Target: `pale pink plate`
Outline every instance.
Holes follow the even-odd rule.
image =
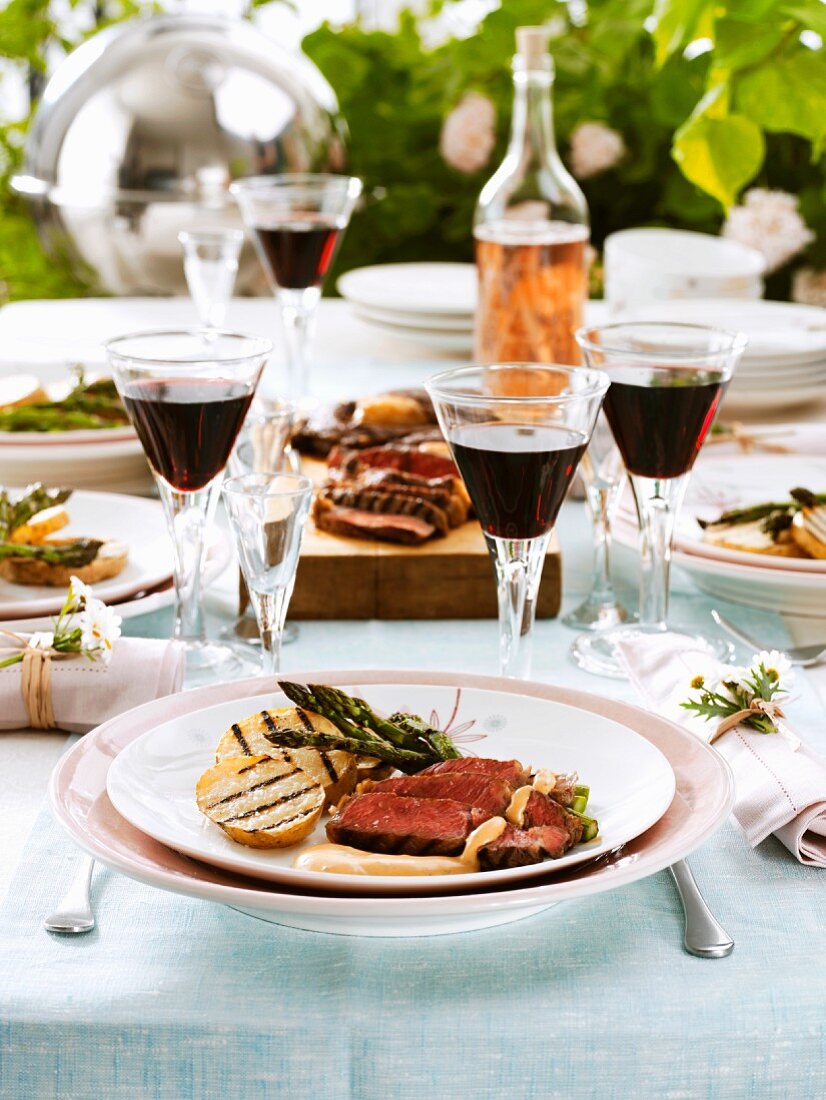
[[[148,730],[172,718],[234,699],[239,700],[265,692],[272,682],[261,678],[200,689],[144,705],[109,722],[84,737],[60,762],[51,777],[50,796],[55,815],[77,844],[103,863],[142,882],[182,894],[221,902],[271,922],[317,931],[376,936],[428,935],[476,929],[521,919],[563,901],[613,889],[659,871],[699,847],[726,820],[734,798],[729,768],[715,751],[675,725],[635,707],[585,693],[542,684],[463,674],[387,671],[324,671],[290,674],[294,680],[359,685],[405,684],[477,689],[554,701],[609,718],[631,729],[656,746],[672,766],[676,779],[676,795],[658,823],[618,851],[584,866],[546,875],[517,887],[487,888],[419,896],[370,896],[268,884],[199,863],[144,835],[116,812],[105,791],[110,764],[124,748]]]

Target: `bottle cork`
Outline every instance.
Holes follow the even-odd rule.
[[[526,26],[516,28],[516,35],[517,51],[526,69],[544,69],[550,66],[549,48],[550,34],[549,28],[542,26]]]

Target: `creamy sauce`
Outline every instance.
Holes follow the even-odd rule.
[[[558,774],[548,769],[539,769],[534,776],[533,785],[533,789],[543,794],[549,795],[554,791],[558,778]]]
[[[508,821],[512,824],[521,828],[524,823],[524,817],[528,801],[530,797],[534,792],[535,786],[524,786],[519,788],[515,791],[507,808],[505,814]]]
[[[295,857],[293,867],[315,872],[360,875],[407,876],[468,874],[480,871],[478,853],[481,848],[497,839],[506,828],[507,822],[503,817],[494,817],[478,826],[468,837],[462,854],[458,856],[422,856],[373,853],[338,844],[324,843],[309,848]]]

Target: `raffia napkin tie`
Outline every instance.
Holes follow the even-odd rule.
[[[14,644],[0,647],[0,657],[5,650],[10,654],[22,651],[23,657],[21,664],[21,692],[31,727],[40,730],[54,729],[57,725],[53,712],[51,662],[53,658],[61,659],[84,656],[80,653],[67,653],[58,651],[51,647],[46,648],[31,646],[31,639],[7,630],[1,630],[4,636],[13,640]]]

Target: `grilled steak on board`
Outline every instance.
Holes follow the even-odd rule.
[[[337,506],[321,495],[317,495],[313,506],[313,517],[319,530],[335,535],[393,542],[405,545],[419,545],[435,535],[436,528],[418,516],[377,513],[353,508]]]

